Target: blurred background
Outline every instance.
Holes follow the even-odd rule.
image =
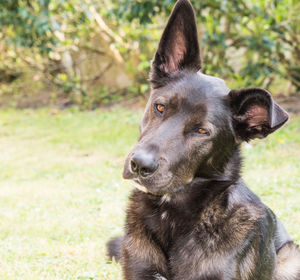
[[[138,124],[149,93],[148,77],[151,63],[161,34],[175,1],[171,0],[79,0],[0,0],[0,225],[0,279],[121,279],[120,266],[105,257],[105,243],[110,237],[122,234],[127,198],[131,190],[130,183],[121,179],[124,158],[138,137]],[[197,16],[203,61],[203,72],[225,79],[229,87],[235,88],[259,86],[269,89],[276,99],[291,115],[290,121],[284,128],[262,141],[255,141],[243,146],[245,159],[243,174],[249,185],[282,220],[293,238],[300,241],[300,67],[300,1],[294,0],[192,0]]]
[[[171,0],[134,1],[94,0],[32,0],[28,1],[12,0],[0,0],[0,102],[2,106],[10,106],[20,108],[56,104],[64,107],[76,104],[83,109],[93,109],[102,104],[145,95],[149,90],[147,80],[152,58],[167,17],[175,1]],[[199,23],[199,35],[204,63],[203,72],[225,78],[231,88],[251,86],[261,86],[283,96],[290,96],[300,92],[300,3],[296,0],[240,0],[234,1],[218,0],[193,1]]]

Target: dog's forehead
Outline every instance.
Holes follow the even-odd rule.
[[[228,94],[230,90],[222,79],[204,74],[200,72],[196,73],[183,73],[173,81],[166,85],[165,87],[157,89],[152,92],[152,98],[162,97],[167,101],[175,97],[183,100],[188,103],[192,105],[197,105],[207,101],[208,100],[214,100],[221,99]]]
[[[226,96],[230,91],[225,82],[225,81],[217,77],[206,75],[200,72],[198,72],[197,75],[199,79],[199,82],[197,83],[203,84],[207,91],[213,95],[220,96]]]

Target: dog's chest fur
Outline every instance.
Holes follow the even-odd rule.
[[[253,232],[256,223],[262,216],[259,207],[248,209],[247,205],[238,205],[233,202],[231,191],[227,190],[217,195],[205,191],[191,194],[176,200],[173,200],[167,197],[156,197],[136,191],[132,196],[128,214],[139,218],[135,220],[134,231],[139,232],[142,228],[147,232],[149,237],[157,243],[163,253],[169,269],[176,275],[184,274],[184,269],[188,274],[189,266],[183,269],[180,263],[185,263],[190,259],[191,265],[196,264],[200,271],[193,270],[196,276],[204,273],[207,275],[222,275],[228,264],[226,258],[221,258],[222,262],[218,263],[218,255],[228,254],[228,262],[234,258],[231,257],[238,255],[237,251],[242,247],[247,247],[247,243],[256,238],[254,235],[247,236],[249,232]],[[228,275],[233,271],[227,271]],[[181,270],[177,271],[180,266]]]

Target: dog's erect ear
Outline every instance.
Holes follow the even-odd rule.
[[[159,86],[162,82],[160,80],[165,78],[178,71],[184,69],[186,69],[197,72],[201,67],[201,63],[198,39],[195,15],[191,3],[187,0],[178,0],[173,10],[163,34],[153,61],[152,68],[151,81]]]
[[[248,141],[255,138],[263,138],[265,137],[279,128],[288,120],[289,116],[273,99],[270,93],[264,89],[256,88],[248,88],[250,89],[232,90],[229,94],[230,105],[233,115],[233,125],[238,137],[243,140]]]

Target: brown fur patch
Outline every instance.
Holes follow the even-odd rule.
[[[277,265],[275,275],[275,280],[299,280],[300,278],[300,253],[299,248],[295,243],[291,242],[289,242],[280,249],[277,256]]]

